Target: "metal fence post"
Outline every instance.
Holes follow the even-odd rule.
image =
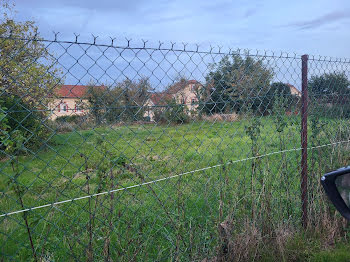
[[[308,218],[307,207],[308,203],[307,192],[307,175],[308,171],[307,158],[307,149],[308,145],[307,140],[308,133],[307,129],[308,105],[308,55],[302,55],[302,81],[301,114],[301,146],[302,150],[301,159],[301,188],[302,220],[302,224],[305,229],[308,223]]]

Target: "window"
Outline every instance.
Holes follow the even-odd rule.
[[[76,103],[75,106],[75,112],[81,112],[82,111],[81,104],[80,103]]]
[[[68,104],[64,102],[61,102],[58,107],[58,111],[61,112],[59,111],[68,112],[68,108],[69,110],[68,105]]]

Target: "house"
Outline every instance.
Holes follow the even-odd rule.
[[[290,89],[291,95],[294,95],[298,97],[301,97],[301,91],[294,86],[290,84],[287,84],[287,85]]]
[[[83,115],[89,112],[88,103],[89,105],[88,98],[88,86],[80,85],[62,85],[55,90],[53,96],[53,100],[48,107],[51,109],[51,114],[50,119],[54,121],[57,117],[66,116],[79,115]],[[97,86],[97,88],[106,88],[103,86]]]
[[[201,83],[195,80],[189,80],[181,79],[181,80],[168,87],[165,91],[150,94],[150,95],[145,104],[145,108],[144,117],[151,121],[154,121],[154,112],[156,108],[160,109],[164,108],[168,105],[170,101],[174,99],[176,103],[184,106],[187,110],[188,114],[193,113],[198,106],[198,96],[197,94],[202,85]]]
[[[181,104],[185,106],[188,110],[189,111],[194,111],[198,106],[198,96],[197,94],[199,90],[202,86],[198,81],[194,80],[183,80],[183,79],[168,88],[166,91],[169,94],[174,98],[177,104]]]
[[[166,106],[166,102],[170,97],[165,93],[152,93],[148,98],[145,103],[144,106],[144,118],[148,121],[155,121],[155,111],[157,108],[161,108],[165,106]]]

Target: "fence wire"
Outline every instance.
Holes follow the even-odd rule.
[[[257,241],[273,241],[282,232],[297,231],[306,228],[326,228],[325,221],[337,221],[320,187],[319,179],[326,172],[350,163],[350,79],[350,60],[308,56],[306,78],[302,80],[302,60],[300,55],[236,49],[190,47],[186,45],[125,41],[125,45],[113,39],[107,44],[99,44],[95,36],[91,42],[80,42],[78,36],[72,41],[59,40],[56,34],[53,40],[36,38],[26,39],[5,34],[0,36],[0,226],[1,258],[5,260],[64,261],[68,260],[105,261],[212,261],[250,260],[253,255],[249,248],[259,248]],[[306,105],[307,110],[303,114],[308,139],[307,144],[302,143],[302,125],[301,108]],[[308,150],[307,158],[302,161],[302,150]],[[308,180],[301,178],[304,171]],[[251,241],[243,241],[249,236]]]

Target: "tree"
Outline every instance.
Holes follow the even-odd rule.
[[[350,82],[344,72],[336,73],[337,72],[333,73],[326,73],[320,76],[312,76],[309,82],[309,86],[308,86],[310,94],[311,95],[315,97],[322,97],[332,95],[346,95],[350,94]]]
[[[211,70],[206,78],[206,90],[208,90],[201,99],[203,111],[207,113],[221,113],[238,112],[246,108],[252,109],[254,111],[264,111],[264,104],[262,104],[261,97],[265,97],[269,89],[270,83],[274,73],[264,64],[262,60],[254,59],[249,56],[244,57],[240,55],[224,56],[221,61],[218,63],[211,65]]]
[[[292,95],[290,87],[288,84],[281,82],[277,82],[273,83],[265,98],[267,100],[263,103],[266,105],[266,108],[272,110],[275,105],[277,101],[284,110],[289,109],[295,105],[297,104],[298,98],[294,95]]]
[[[86,106],[90,109],[89,111],[90,113],[93,117],[96,123],[96,125],[100,125],[103,121],[105,119],[106,113],[106,108],[108,107],[111,96],[112,95],[108,94],[109,90],[96,85],[93,83],[89,83],[88,85],[88,89],[87,93],[89,104]]]
[[[326,73],[322,75],[318,76],[312,76],[308,86],[309,93],[309,97],[312,103],[311,103],[310,107],[313,111],[314,114],[323,115],[327,117],[342,117],[349,118],[350,116],[349,104],[350,102],[350,82],[345,73],[343,72],[335,72],[333,73]],[[323,105],[327,103],[327,106]]]
[[[106,87],[99,87],[92,84],[89,85],[88,94],[91,110],[90,111],[96,121],[96,124],[101,124],[102,122],[113,123],[120,121],[135,121],[143,119],[144,111],[144,107],[151,91],[152,90],[148,78],[142,78],[137,81],[132,81],[127,79],[115,85],[116,86],[109,89]]]
[[[148,78],[142,78],[137,81],[133,81],[129,79],[127,79],[117,85],[117,88],[121,88],[123,95],[123,100],[124,110],[123,119],[129,121],[135,121],[143,119],[144,111],[144,105],[146,104],[149,94],[152,90],[150,83]]]
[[[16,137],[23,137],[22,149],[21,152],[27,149],[37,147],[44,144],[48,136],[49,130],[46,125],[41,124],[46,120],[45,115],[49,114],[49,110],[41,110],[47,108],[52,97],[52,90],[60,83],[59,70],[54,68],[55,63],[44,44],[40,39],[37,28],[33,21],[19,22],[15,21],[8,15],[14,8],[7,2],[1,1],[0,6],[2,7],[0,15],[0,108],[2,108],[1,118],[6,124],[6,130],[2,130],[0,136],[1,140],[0,145],[0,149],[5,152],[9,150]]]
[[[288,84],[281,82],[275,82],[271,84],[271,87],[269,91],[269,94],[272,95],[286,97],[291,96],[291,92],[290,87]]]
[[[9,93],[17,96],[30,106],[34,107],[47,108],[51,98],[52,91],[57,85],[61,83],[59,75],[60,70],[55,67],[55,61],[42,41],[38,33],[38,29],[33,21],[17,22],[7,15],[12,11],[12,7],[6,2],[2,2],[3,12],[1,15],[0,22],[0,89],[1,94],[5,90]]]
[[[0,137],[1,141],[0,144],[4,142],[4,145],[0,147],[3,150],[13,142],[13,137],[16,132],[23,136],[24,140],[23,144],[25,147],[23,148],[24,152],[26,148],[34,148],[39,147],[48,136],[49,131],[47,127],[42,124],[42,117],[40,116],[40,112],[32,108],[27,104],[19,97],[15,95],[6,92],[2,96],[0,103],[0,111],[4,112],[0,115],[0,119],[2,115],[5,129],[2,128],[2,123],[0,126]],[[8,135],[5,137],[1,137],[5,135],[4,134]],[[4,135],[1,135],[3,130]],[[11,110],[7,109],[11,108]]]

